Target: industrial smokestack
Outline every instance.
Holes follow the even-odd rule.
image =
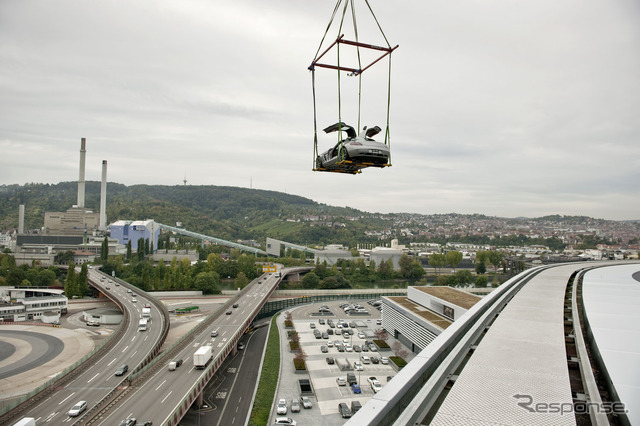
[[[100,217],[99,230],[106,230],[106,196],[107,174],[107,161],[103,159],[102,164],[102,174],[101,187],[100,210]]]
[[[24,204],[20,204],[22,205],[19,205],[19,219],[18,230],[18,234],[24,234],[24,222],[25,208]]]
[[[78,186],[77,204],[78,208],[84,208],[85,198],[85,168],[86,146],[86,142],[85,138],[81,138],[80,163]]]

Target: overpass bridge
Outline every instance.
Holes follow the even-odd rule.
[[[123,281],[113,278],[114,284],[106,281],[107,275],[92,268],[89,272],[89,283],[99,290],[118,306],[123,314],[123,321],[114,334],[102,345],[67,370],[62,372],[49,382],[25,397],[18,405],[0,417],[0,424],[11,424],[21,417],[34,417],[38,423],[60,424],[69,419],[66,411],[79,400],[85,400],[92,407],[109,398],[126,381],[126,377],[113,376],[115,371],[121,364],[127,364],[132,371],[149,363],[159,351],[166,337],[168,330],[168,313],[163,305],[140,290]],[[138,331],[138,320],[141,308],[147,303],[151,304],[153,327],[142,335]],[[134,289],[138,295],[138,303],[133,303],[127,292],[128,288]]]
[[[268,273],[253,281],[238,294],[231,298],[217,311],[209,316],[179,341],[139,371],[129,377],[129,385],[122,389],[108,404],[79,419],[74,424],[112,425],[130,417],[151,421],[155,424],[173,426],[178,424],[195,401],[202,405],[202,393],[206,385],[218,370],[227,356],[236,352],[238,342],[277,287],[281,279],[280,274]],[[213,358],[205,369],[196,369],[193,363],[193,355],[201,346],[210,346],[213,350]],[[179,358],[184,361],[183,365],[174,371],[169,371],[167,366],[170,361]],[[285,276],[288,271],[285,267],[280,273]]]

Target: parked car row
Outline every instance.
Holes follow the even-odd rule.
[[[292,413],[296,412],[300,412],[301,406],[305,409],[311,409],[313,406],[311,400],[306,396],[302,396],[298,398],[292,398],[289,406],[286,399],[282,398],[279,399],[277,404],[276,411],[277,415],[283,415],[287,414],[289,407]],[[296,424],[294,423],[276,423],[277,424]]]
[[[360,410],[362,406],[359,401],[355,400],[351,402],[350,408],[346,403],[342,402],[338,404],[338,411],[342,418],[349,418],[359,410]]]

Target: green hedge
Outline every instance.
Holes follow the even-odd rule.
[[[385,341],[376,339],[372,341],[380,348],[384,348],[386,349],[390,348],[388,344]]]
[[[280,344],[278,328],[276,321],[279,314],[276,314],[272,319],[270,332],[260,377],[259,385],[248,425],[253,426],[263,426],[268,424],[276,390],[277,389],[280,366]]]
[[[389,359],[397,366],[399,370],[403,368],[403,367],[407,365],[407,363],[403,358],[396,356],[390,356]]]

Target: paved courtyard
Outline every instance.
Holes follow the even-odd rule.
[[[361,356],[391,356],[394,352],[340,352],[336,349],[334,341],[347,342],[353,345],[362,345],[365,339],[358,337],[358,333],[367,330],[374,331],[382,326],[376,323],[381,317],[381,312],[367,304],[366,300],[358,301],[367,311],[367,315],[349,316],[338,306],[349,301],[341,300],[314,304],[290,309],[293,319],[295,330],[299,333],[301,346],[307,355],[307,374],[295,374],[293,359],[295,354],[290,351],[287,330],[284,326],[284,315],[280,315],[277,320],[281,341],[281,364],[280,381],[273,408],[271,422],[275,422],[277,400],[283,398],[287,400],[288,410],[286,417],[290,417],[300,425],[343,425],[346,421],[338,412],[338,404],[343,402],[350,406],[352,401],[358,400],[363,406],[374,394],[366,378],[374,375],[384,387],[387,383],[387,378],[395,376],[396,372],[392,365],[376,364],[363,364],[363,371],[341,370],[338,362],[330,366],[326,361],[326,357],[332,357],[336,360],[353,367],[353,362],[360,360]],[[341,319],[347,322],[362,322],[366,326],[353,328],[354,334],[347,338],[335,333],[340,332],[341,328],[333,328],[334,334],[327,339],[316,339],[311,323],[321,332],[327,332],[328,326],[319,324],[320,317],[325,320],[332,319],[336,322]],[[298,379],[309,379],[314,393],[310,397],[314,408],[291,413],[291,399],[300,397]],[[362,394],[354,394],[349,386],[339,386],[336,380],[339,376],[346,378],[348,372],[354,373],[361,388]],[[330,315],[318,316],[318,310],[322,304],[329,305]],[[321,345],[327,345],[327,340],[334,342],[333,347],[328,347],[328,353],[321,353]],[[387,342],[392,347],[395,340],[390,336]],[[415,356],[410,353],[407,357],[407,362]]]

